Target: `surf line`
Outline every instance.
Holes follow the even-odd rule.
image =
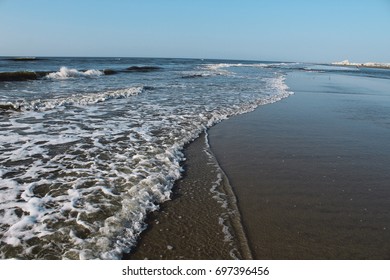
[[[217,170],[220,175],[219,180],[210,190],[214,194],[213,198],[217,200],[225,200],[226,206],[226,212],[222,214],[221,220],[220,224],[222,224],[224,235],[232,234],[231,238],[239,243],[238,253],[242,259],[252,260],[253,256],[250,247],[244,228],[242,221],[241,213],[238,206],[237,198],[226,174],[218,162],[211,149],[208,137],[207,129],[204,129],[204,135],[205,147],[203,151],[206,153],[209,159]],[[239,258],[234,251],[230,252],[231,257],[235,259]],[[220,190],[225,194],[225,198],[221,198],[221,195]],[[229,232],[230,228],[234,233]]]

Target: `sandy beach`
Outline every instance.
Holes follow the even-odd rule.
[[[390,149],[388,143],[390,139],[388,91],[389,80],[320,73],[296,73],[288,76],[287,83],[296,95],[273,104],[261,107],[251,113],[232,118],[212,128],[209,133],[211,146],[220,164],[227,174],[236,193],[253,254],[255,259],[388,259],[390,255],[390,215],[388,204],[390,197],[389,184]]]
[[[235,259],[251,259],[252,257],[242,225],[241,217],[237,207],[235,195],[230,192],[231,187],[225,176],[219,177],[221,171],[210,153],[209,147],[204,133],[187,147],[185,151],[186,161],[184,165],[185,172],[182,179],[175,184],[171,200],[162,204],[159,211],[154,212],[149,216],[147,229],[141,236],[140,243],[131,253],[124,256],[125,259]]]
[[[203,138],[199,138],[186,148],[186,173],[176,187],[173,199],[163,204],[160,210],[151,215],[148,229],[144,233],[136,250],[124,258],[137,259],[230,259],[233,251],[237,258],[272,259],[388,259],[390,255],[390,213],[388,206],[390,192],[388,188],[390,159],[390,139],[388,94],[389,84],[387,80],[331,74],[309,73],[289,74],[287,83],[294,95],[282,101],[260,107],[253,112],[233,117],[209,129],[209,142],[213,153],[226,174],[236,196],[245,234],[233,242],[227,242],[217,221],[223,211],[211,194],[205,190],[215,178],[203,151],[205,147]],[[247,244],[251,252],[245,252]]]

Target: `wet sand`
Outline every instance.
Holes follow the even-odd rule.
[[[210,145],[220,165],[226,173],[235,191],[252,252],[255,259],[390,259],[390,80],[315,73],[295,73],[288,76],[287,83],[295,95],[279,102],[260,107],[254,112],[229,119],[210,129],[209,134]]]
[[[126,259],[169,259],[252,259],[244,232],[241,227],[242,223],[235,199],[235,195],[230,192],[231,188],[227,179],[211,154],[204,133],[185,149],[186,160],[183,167],[185,171],[182,179],[175,183],[171,200],[160,205],[160,210],[149,215],[148,228],[141,236],[138,246],[123,258]]]
[[[206,147],[203,136],[192,143],[185,150],[186,157],[184,178],[176,184],[172,200],[161,205],[161,209],[150,216],[148,228],[141,237],[139,244],[125,259],[210,259],[248,258],[263,259],[390,259],[390,131],[390,87],[389,80],[316,73],[294,73],[288,75],[287,82],[294,95],[277,103],[261,106],[253,112],[233,117],[214,126],[208,132],[211,149],[228,178],[227,187],[220,186],[220,192],[226,192],[231,184],[237,198],[240,215],[234,211],[229,214],[213,196],[209,189],[217,179],[218,170],[205,152]],[[218,221],[223,215],[229,223],[227,227],[234,236],[230,241],[225,241],[226,235]],[[232,226],[232,221],[242,222],[242,228],[238,225]]]

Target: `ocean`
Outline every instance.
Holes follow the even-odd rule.
[[[304,63],[189,59],[127,58],[16,58],[0,57],[0,258],[37,259],[119,259],[137,245],[140,235],[147,227],[146,221],[148,214],[159,209],[161,203],[170,199],[175,182],[183,176],[184,147],[213,125],[232,116],[252,111],[260,106],[279,101],[293,94],[285,83],[286,75],[293,72],[337,73],[343,75],[390,79],[390,71],[385,69],[363,68]],[[229,235],[221,216],[221,231]],[[220,207],[228,207],[223,202]]]

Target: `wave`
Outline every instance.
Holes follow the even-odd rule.
[[[111,75],[119,73],[118,72],[118,71],[110,69],[105,69],[102,71],[104,74],[105,75]]]
[[[35,80],[44,78],[51,79],[64,79],[78,77],[95,77],[103,75],[108,75],[115,74],[115,71],[109,69],[101,71],[93,69],[84,71],[80,71],[75,69],[70,69],[66,67],[61,67],[58,72],[42,71],[27,71],[5,72],[0,72],[0,81],[24,81]]]
[[[108,91],[95,93],[90,93],[86,95],[73,95],[68,97],[64,97],[44,100],[39,99],[30,101],[20,101],[12,103],[10,102],[4,103],[0,103],[0,112],[25,111],[43,111],[65,106],[82,106],[94,104],[103,102],[114,99],[121,99],[128,98],[132,96],[137,95],[141,93],[145,90],[150,88],[141,86],[139,87],[133,87],[122,89]]]
[[[256,67],[263,68],[269,66],[269,64],[260,63],[252,64],[234,63],[219,63],[217,64],[207,64],[205,65],[207,69],[213,70],[217,70],[222,68],[237,67]]]
[[[30,57],[13,57],[9,58],[5,58],[5,60],[7,60],[17,62],[35,61],[41,60],[45,60],[44,58]]]
[[[262,68],[282,68],[284,69],[292,67],[296,68],[296,66],[300,64],[299,63],[293,62],[276,62],[272,63],[225,63],[209,64],[205,64],[204,66],[207,70],[218,71],[223,71],[227,72],[226,70],[222,70],[225,68],[236,67],[241,67]]]
[[[104,75],[112,75],[120,73],[144,72],[148,72],[157,71],[162,69],[161,67],[153,66],[131,66],[125,69],[119,70],[108,69],[100,70],[93,69],[85,70],[81,70],[73,69],[63,66],[60,70],[56,72],[46,71],[27,71],[5,72],[0,72],[0,82],[11,81],[24,81],[35,80],[44,78],[49,79],[57,79],[61,80],[70,78],[89,77],[98,77]]]
[[[148,72],[157,71],[162,69],[161,67],[153,66],[133,66],[126,68],[126,72]]]
[[[211,74],[209,73],[190,73],[192,74],[187,74],[180,77],[184,79],[198,78],[207,77],[211,76]]]
[[[0,72],[0,82],[3,81],[23,81],[34,80],[39,79],[43,77],[50,72],[38,71],[40,72],[28,71],[17,71],[15,72]]]
[[[53,72],[46,75],[45,78],[54,79],[64,79],[78,77],[95,77],[99,76],[104,75],[104,72],[98,70],[92,69],[84,71],[80,71],[75,69],[70,69],[66,67],[61,67],[59,72]]]
[[[21,111],[21,105],[19,104],[14,104],[9,102],[7,103],[0,103],[0,113],[10,111]]]
[[[208,64],[202,65],[202,68],[212,72],[218,75],[231,75],[232,73],[227,70],[227,68],[234,67],[240,67],[261,68],[265,68],[284,67],[289,66],[292,64],[290,63],[219,63],[215,64]]]

